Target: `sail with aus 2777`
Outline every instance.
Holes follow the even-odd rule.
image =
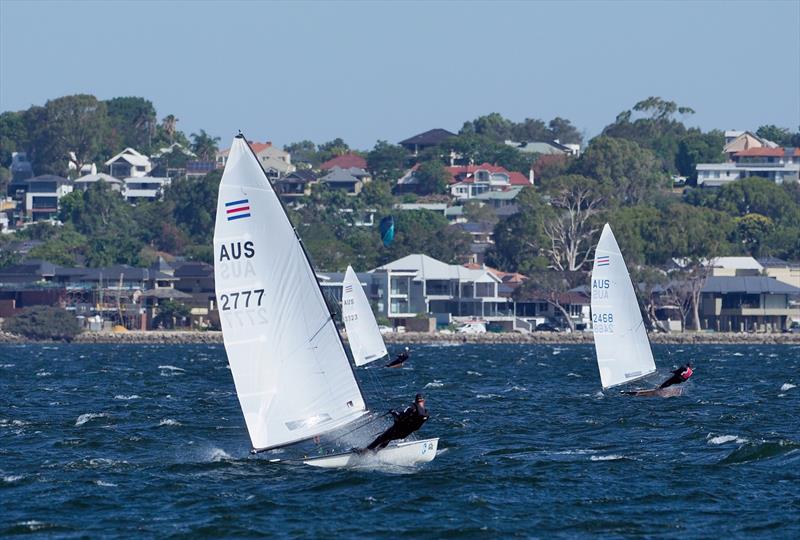
[[[264,450],[292,444],[334,430],[366,414],[366,404],[307,256],[278,198],[258,161],[242,135],[234,139],[220,185],[214,236],[214,262],[216,293],[225,347],[253,449]]]

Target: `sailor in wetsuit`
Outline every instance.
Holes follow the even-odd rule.
[[[409,347],[405,347],[403,351],[398,354],[390,363],[385,366],[391,368],[401,367],[405,361],[407,361],[409,357]]]
[[[394,411],[390,411],[394,418],[394,424],[368,445],[366,449],[376,451],[386,447],[390,441],[405,438],[420,428],[429,416],[425,406],[425,397],[421,394],[417,394],[414,403],[401,412]]]
[[[687,364],[673,371],[672,370],[673,375],[663,383],[661,384],[659,388],[665,388],[672,385],[684,383],[692,376],[693,372],[692,366],[691,362],[687,362]]]

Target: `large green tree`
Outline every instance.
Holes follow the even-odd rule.
[[[420,194],[428,195],[429,194],[442,194],[446,192],[451,175],[439,161],[427,161],[420,164],[414,175],[418,182],[418,190]]]
[[[379,140],[371,151],[367,154],[367,166],[374,179],[390,182],[394,182],[404,174],[407,165],[408,153],[403,147],[391,144],[384,140]]]
[[[107,155],[112,155],[126,147],[132,147],[144,153],[150,153],[152,139],[155,133],[157,122],[156,110],[151,102],[141,97],[117,97],[106,101],[108,124],[108,132],[104,139],[104,147]]]

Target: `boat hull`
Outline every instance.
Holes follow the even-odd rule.
[[[664,398],[677,397],[681,396],[683,392],[683,387],[671,386],[662,389],[660,388],[644,390],[630,391],[623,392],[624,395],[628,395],[636,397],[660,397]]]
[[[363,453],[350,452],[306,459],[302,463],[311,466],[325,468],[347,468],[370,467],[385,465],[408,467],[432,461],[436,456],[439,438],[433,438],[424,440],[404,442],[389,446],[377,452],[368,451]]]

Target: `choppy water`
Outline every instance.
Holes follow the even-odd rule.
[[[416,470],[343,471],[271,464],[263,457],[248,456],[249,445],[222,347],[199,346],[26,345],[0,347],[0,535],[119,537],[315,536],[320,537],[551,537],[555,536],[800,537],[800,346],[656,346],[662,376],[672,364],[691,358],[697,372],[681,399],[646,399],[601,394],[591,346],[416,346],[408,368],[358,373],[376,410],[403,405],[419,390],[425,391],[433,416],[420,435],[440,436],[444,451],[433,463]],[[391,395],[377,396],[378,381]]]

